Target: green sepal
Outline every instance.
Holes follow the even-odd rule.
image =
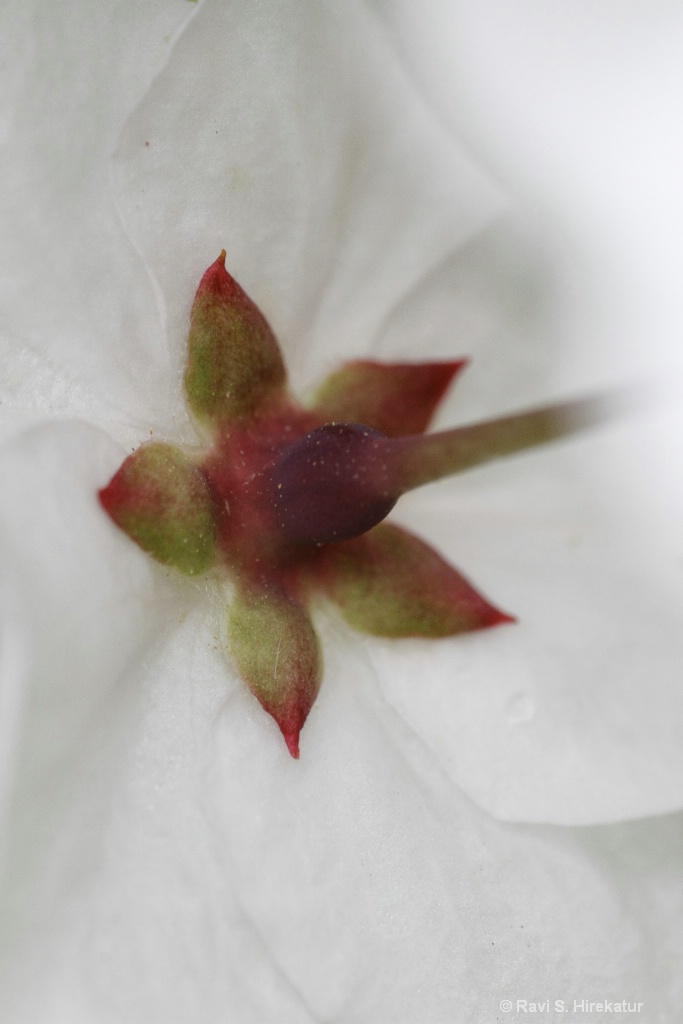
[[[135,542],[158,561],[188,575],[203,573],[211,564],[216,544],[213,502],[203,473],[183,452],[168,444],[153,443],[144,445],[127,458],[107,486],[99,492],[99,500],[112,519]]]
[[[316,583],[339,608],[350,625],[363,632],[382,637],[444,637],[514,621],[487,602],[462,576],[428,545],[407,531],[384,522],[363,536],[341,544],[331,545],[321,551],[316,571]]]
[[[225,269],[225,251],[204,274],[193,303],[188,344],[188,359],[184,377],[184,386],[188,405],[197,419],[209,426],[216,427],[253,414],[264,404],[281,396],[286,378],[286,371],[278,344],[270,327],[260,311]]]
[[[292,757],[299,758],[299,735],[319,691],[321,676],[321,660],[318,640],[307,611],[281,591],[277,586],[239,591],[230,606],[228,620],[231,652],[246,683],[264,708],[276,720]]]

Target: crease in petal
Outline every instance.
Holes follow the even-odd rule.
[[[3,4],[3,33],[0,78],[4,109],[0,118],[3,188],[0,194],[0,220],[3,225],[3,245],[0,254],[0,336],[17,339],[68,378],[77,377],[86,390],[83,415],[102,423],[103,415],[97,395],[88,399],[87,390],[106,380],[109,401],[118,406],[118,416],[141,416],[144,402],[157,401],[162,409],[168,380],[165,341],[150,283],[122,228],[112,200],[109,170],[112,150],[132,109],[140,102],[172,52],[172,40],[197,12],[190,4],[166,0],[101,6],[78,0],[63,8],[59,18],[39,0]],[[50,380],[37,383],[37,393],[51,392]]]
[[[141,552],[108,523],[94,495],[121,457],[122,451],[103,433],[78,422],[37,427],[0,448],[0,468],[4,489],[0,510],[0,562],[14,612],[5,625],[8,646],[1,668],[4,711],[14,715],[13,738],[4,737],[7,824],[2,836],[8,865],[18,859],[28,870],[43,870],[46,836],[59,832],[70,795],[74,767],[98,726],[111,721],[112,709],[127,704],[126,690],[119,685],[126,672],[158,641],[166,624],[184,611],[176,590]]]
[[[514,621],[511,617],[493,606],[457,571],[426,543],[406,530],[384,522],[363,536],[342,544],[331,545],[322,552],[314,567],[315,583],[338,607],[349,624],[363,632],[385,637],[416,637],[435,638],[455,635]]]
[[[164,300],[170,342],[179,367],[191,288],[188,267],[200,269],[209,251],[228,245],[234,274],[264,312],[286,350],[293,380],[312,382],[336,353],[366,353],[397,303],[414,284],[502,209],[501,193],[449,137],[420,98],[381,30],[363,4],[336,5],[326,1],[268,0],[257,5],[205,3],[175,47],[173,58],[126,126],[112,164],[117,207]],[[173,224],[173,246],[168,245],[168,224]]]
[[[648,961],[634,917],[625,910],[600,864],[585,856],[568,830],[537,831],[500,825],[469,801],[377,693],[378,678],[367,655],[378,644],[349,646],[342,630],[326,637],[328,679],[320,698],[320,721],[310,722],[310,756],[297,765],[282,765],[276,751],[264,749],[262,723],[255,719],[236,724],[232,706],[224,709],[217,724],[210,778],[210,799],[222,849],[230,849],[231,875],[249,914],[287,976],[293,979],[318,1021],[481,1022],[483,1006],[522,990],[532,976],[546,989],[623,992],[648,992]],[[549,962],[548,947],[561,952]]]
[[[467,360],[420,363],[381,363],[370,360],[356,360],[345,364],[326,378],[315,393],[312,403],[313,410],[329,422],[355,422],[364,424],[392,437],[421,433],[426,429],[455,376],[466,366]]]

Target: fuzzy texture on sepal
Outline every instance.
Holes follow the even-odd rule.
[[[276,586],[240,591],[230,605],[228,621],[231,651],[242,677],[265,710],[276,720],[292,757],[299,758],[299,735],[320,688],[321,660],[318,640],[307,611]]]
[[[428,545],[404,529],[385,523],[363,536],[349,542],[328,547],[321,552],[317,568],[317,584],[340,609],[345,619],[356,629],[374,635],[388,637],[443,637],[494,626],[515,620],[490,604],[471,584]]]
[[[286,372],[277,340],[262,313],[225,269],[225,250],[202,277],[193,305],[188,343],[188,359],[184,377],[185,394],[191,411],[204,424],[216,427],[254,414],[263,404],[276,399],[282,393],[286,379]]]
[[[158,561],[188,575],[203,573],[210,565],[214,555],[216,538],[213,503],[206,480],[201,470],[176,448],[165,443],[152,443],[141,447],[126,459],[112,479],[98,494],[100,503],[115,523],[135,542]]]
[[[313,399],[313,409],[329,422],[351,422],[362,423],[391,437],[422,433],[426,429],[455,375],[467,365],[467,360],[445,362],[384,364],[368,360],[358,360],[346,364],[329,376],[320,386]]]

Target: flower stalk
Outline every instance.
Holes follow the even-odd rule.
[[[329,424],[314,430],[289,445],[252,485],[265,509],[270,505],[272,529],[286,543],[313,546],[356,538],[381,522],[405,492],[485,463],[564,437],[603,421],[605,414],[605,399],[599,397],[563,402],[433,434],[393,438],[358,423]]]

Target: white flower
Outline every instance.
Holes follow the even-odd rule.
[[[548,823],[598,822],[677,808],[681,798],[675,617],[650,560],[628,562],[609,510],[590,489],[592,438],[426,491],[400,513],[522,620],[519,627],[437,644],[362,642],[328,621],[326,683],[306,728],[301,762],[292,763],[272,724],[235,677],[220,648],[222,601],[207,585],[189,591],[135,548],[103,515],[94,496],[122,459],[151,429],[174,442],[190,438],[180,387],[187,313],[200,273],[225,245],[233,273],[270,317],[301,388],[349,354],[401,358],[472,354],[477,361],[459,389],[465,414],[493,413],[548,397],[554,353],[544,354],[542,331],[527,331],[527,347],[501,350],[500,323],[511,304],[492,305],[490,264],[511,275],[497,229],[475,235],[504,206],[500,194],[459,150],[417,93],[379,25],[364,7],[300,0],[122,3],[109,7],[76,0],[62,12],[23,0],[4,17],[11,45],[3,81],[6,173],[1,201],[0,328],[3,367],[0,531],[3,625],[2,693],[4,958],[0,1005],[10,1021],[154,1022],[473,1021],[496,1018],[501,999],[627,999],[644,1001],[652,1019],[665,1019],[677,995],[664,967],[653,970],[645,941],[653,929],[672,956],[681,948],[673,911],[683,891],[674,855],[681,819],[577,829],[500,823],[489,816]],[[642,630],[641,669],[624,635],[633,622]],[[625,593],[624,578],[638,580],[638,594]],[[642,676],[658,666],[647,696]]]

